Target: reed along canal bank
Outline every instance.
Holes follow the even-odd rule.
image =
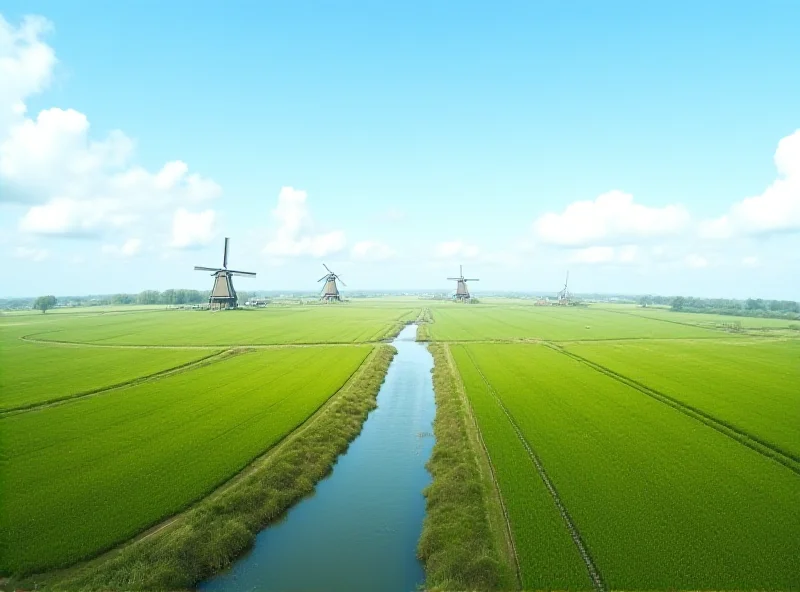
[[[409,592],[424,582],[424,570],[415,553],[426,509],[422,490],[431,482],[425,466],[433,447],[432,426],[435,410],[431,373],[433,360],[425,345],[415,341],[417,326],[411,325],[404,328],[392,344],[398,350],[377,396],[378,407],[368,417],[361,433],[338,460],[330,476],[320,482],[312,495],[289,510],[283,520],[265,529],[258,535],[253,549],[227,571],[201,584],[198,589],[206,591],[285,591],[304,590]]]

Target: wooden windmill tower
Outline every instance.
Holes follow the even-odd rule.
[[[463,275],[463,266],[460,265],[460,273],[459,277],[451,277],[446,279],[452,280],[457,282],[456,293],[455,291],[454,300],[462,302],[468,302],[472,299],[466,286],[468,281],[479,281],[479,279],[473,278],[465,278]]]
[[[329,272],[317,281],[321,283],[324,279],[325,283],[320,298],[320,300],[327,302],[337,301],[335,302],[342,301],[337,285],[337,280],[341,282],[344,287],[346,285],[339,276],[333,272],[323,263],[324,268]]]
[[[566,278],[564,286],[561,291],[559,291],[557,295],[558,299],[558,304],[566,306],[570,305],[572,296],[568,289],[569,270],[567,273]]]
[[[225,237],[224,248],[223,264],[222,268],[213,268],[198,266],[194,266],[194,270],[211,271],[211,275],[215,278],[209,301],[209,308],[213,310],[226,309],[232,309],[237,307],[237,295],[232,282],[232,276],[256,277],[256,273],[232,270],[227,269],[229,238]]]

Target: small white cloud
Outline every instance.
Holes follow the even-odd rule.
[[[289,187],[283,187],[279,193],[277,207],[272,211],[272,216],[278,225],[273,237],[267,244],[264,249],[265,254],[281,257],[290,257],[305,256],[320,257],[341,251],[346,245],[346,237],[343,231],[318,232],[308,207],[306,192]]]
[[[45,249],[32,248],[28,247],[16,247],[13,252],[15,258],[36,262],[43,261],[49,257],[49,251]]]
[[[697,254],[688,254],[684,259],[685,264],[690,268],[695,269],[699,269],[706,268],[709,264],[707,259]]]
[[[800,231],[800,129],[779,141],[774,157],[778,177],[761,195],[747,198],[734,204],[726,214],[701,224],[700,233],[702,237],[723,239],[735,236],[754,235],[765,235],[775,233]]]
[[[177,248],[188,248],[207,244],[212,241],[216,234],[215,228],[216,214],[213,210],[206,210],[201,212],[193,213],[181,208],[174,213],[172,228],[172,239],[170,246]]]
[[[758,257],[752,256],[747,256],[742,259],[741,263],[744,267],[751,268],[755,268],[760,266],[760,261]]]
[[[139,238],[133,238],[128,240],[121,245],[106,244],[101,247],[101,252],[112,255],[130,257],[140,253],[142,242]]]
[[[458,240],[443,242],[436,245],[434,252],[436,257],[442,259],[450,259],[457,258],[467,260],[478,258],[481,252],[477,246]]]
[[[598,196],[595,201],[580,201],[572,203],[560,214],[551,212],[539,217],[534,223],[533,228],[536,236],[541,243],[560,246],[577,247],[600,245],[618,245],[634,239],[643,239],[673,235],[680,233],[688,226],[690,219],[689,213],[681,205],[669,205],[662,208],[650,207],[635,203],[632,195],[615,190]]]
[[[362,241],[355,244],[351,250],[351,257],[356,260],[361,261],[382,261],[390,259],[396,255],[396,251],[385,244],[377,241]]]

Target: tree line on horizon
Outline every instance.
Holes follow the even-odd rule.
[[[775,318],[786,318],[800,320],[800,303],[790,300],[748,299],[744,300],[713,298],[702,298],[678,296],[674,297],[652,296],[643,296],[638,299],[639,304],[644,307],[654,305],[669,306],[671,310],[679,312],[689,312],[719,314],[724,315]]]

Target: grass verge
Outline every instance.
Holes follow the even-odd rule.
[[[172,590],[189,588],[226,568],[252,545],[258,532],[281,516],[294,503],[312,492],[315,484],[329,473],[337,458],[360,432],[368,413],[376,407],[376,396],[396,351],[392,346],[378,346],[349,384],[315,416],[269,454],[223,488],[178,518],[117,551],[69,571],[40,580],[39,587],[54,590]]]
[[[491,468],[481,447],[477,428],[470,418],[469,408],[459,388],[458,381],[445,344],[433,344],[428,346],[434,358],[433,381],[437,408],[434,430],[436,441],[427,467],[434,479],[426,491],[426,514],[417,553],[425,565],[427,589],[468,590],[518,589],[512,545],[507,533],[501,501],[491,476]]]

